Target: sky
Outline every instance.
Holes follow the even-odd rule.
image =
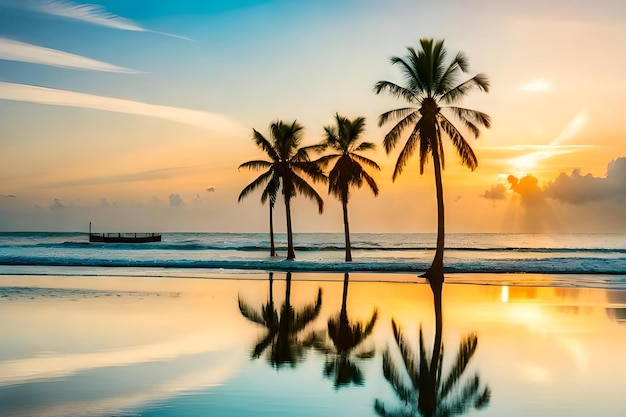
[[[85,231],[92,220],[95,231],[265,232],[268,228],[268,207],[261,204],[259,193],[237,203],[239,192],[259,174],[236,169],[242,162],[265,157],[252,141],[252,128],[268,136],[268,126],[276,120],[297,121],[305,127],[304,145],[318,143],[336,113],[352,118],[362,116],[368,121],[363,139],[376,143],[378,149],[363,154],[378,162],[382,171],[373,173],[381,192],[376,198],[367,188],[353,191],[349,205],[351,232],[436,232],[436,202],[432,162],[421,176],[417,159],[413,159],[395,182],[391,179],[399,148],[386,155],[381,142],[390,125],[377,126],[378,115],[405,103],[371,91],[379,79],[402,83],[401,73],[388,59],[405,54],[407,46],[418,46],[420,38],[444,39],[450,55],[462,50],[471,62],[467,78],[485,72],[491,83],[490,93],[472,92],[461,104],[490,114],[493,124],[470,142],[480,162],[475,172],[463,167],[449,145],[443,177],[447,232],[548,232],[569,233],[626,232],[626,84],[623,71],[626,61],[626,4],[622,0],[526,1],[521,4],[491,0],[430,2],[415,0],[319,0],[304,2],[281,0],[170,1],[118,0],[85,2],[62,0],[0,0],[0,231]],[[294,232],[343,232],[342,207],[323,185],[315,186],[326,202],[322,216],[313,202],[298,196],[293,203]],[[276,232],[285,232],[282,199],[274,211]]]

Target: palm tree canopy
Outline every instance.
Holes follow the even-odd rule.
[[[302,176],[305,175],[309,177],[315,182],[325,182],[326,178],[318,165],[311,161],[308,153],[322,149],[319,145],[300,147],[304,128],[295,121],[291,124],[287,124],[280,120],[270,124],[270,136],[269,140],[258,131],[253,128],[253,139],[256,145],[267,154],[270,160],[254,160],[243,163],[238,167],[256,171],[267,170],[243,189],[239,196],[239,202],[255,190],[265,186],[262,196],[262,202],[265,203],[268,198],[273,206],[275,202],[277,194],[282,184],[282,191],[286,198],[293,198],[297,192],[317,202],[320,214],[323,210],[323,201],[320,195],[308,183]]]
[[[478,163],[476,156],[463,135],[442,111],[448,112],[460,120],[472,136],[479,137],[480,127],[490,128],[491,118],[482,112],[457,106],[458,102],[472,90],[489,91],[489,82],[486,75],[479,74],[459,83],[460,74],[469,72],[469,64],[465,55],[459,51],[450,61],[443,40],[421,39],[419,51],[409,46],[405,57],[391,57],[391,64],[399,66],[405,82],[401,85],[388,81],[380,81],[374,85],[374,93],[379,94],[384,92],[410,103],[408,107],[399,108],[380,114],[378,122],[380,127],[391,120],[398,120],[385,137],[383,143],[387,153],[395,148],[402,133],[406,130],[410,130],[407,141],[399,155],[393,175],[394,180],[401,173],[409,158],[419,148],[420,174],[424,173],[424,166],[433,150],[437,150],[440,157],[442,169],[444,165],[443,145],[441,139],[442,132],[449,137],[463,164],[473,170],[477,167]]]
[[[370,142],[358,142],[365,129],[365,117],[358,117],[351,120],[336,113],[335,118],[335,124],[324,128],[325,133],[322,146],[337,152],[320,158],[316,161],[318,165],[324,168],[335,160],[335,164],[328,174],[329,188],[329,193],[334,195],[342,201],[347,201],[349,197],[349,190],[351,186],[361,187],[365,181],[376,196],[379,190],[375,181],[366,171],[363,166],[377,170],[381,170],[377,163],[356,153],[364,151],[375,149],[375,144]]]

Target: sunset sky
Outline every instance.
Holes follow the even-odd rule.
[[[187,231],[266,232],[268,212],[257,194],[238,204],[237,195],[256,175],[236,169],[241,162],[264,157],[251,140],[253,127],[266,135],[269,124],[278,119],[305,125],[305,145],[321,141],[324,126],[332,123],[334,113],[368,119],[365,139],[377,143],[379,150],[364,154],[380,163],[382,170],[374,175],[382,192],[376,198],[365,188],[354,192],[350,201],[351,230],[355,232],[436,232],[436,204],[431,162],[422,177],[415,158],[395,182],[390,181],[399,149],[386,155],[381,140],[391,126],[377,127],[378,114],[404,104],[371,91],[379,79],[402,83],[400,71],[389,63],[390,56],[404,56],[407,46],[417,46],[421,37],[444,38],[451,54],[462,51],[470,58],[470,75],[486,72],[492,84],[490,93],[473,92],[462,104],[490,114],[494,125],[471,142],[480,164],[475,172],[461,166],[451,147],[447,147],[444,183],[447,232],[626,232],[626,54],[626,3],[622,0],[571,0],[508,2],[492,0],[427,2],[415,0],[318,0],[305,2],[281,0],[172,1],[120,0],[83,2],[58,0],[0,0],[0,231],[84,231],[91,220],[98,231]],[[319,216],[315,203],[299,197],[294,201],[294,232],[343,232],[340,204],[319,185],[326,202],[325,213]],[[285,231],[282,199],[274,215],[277,231]]]

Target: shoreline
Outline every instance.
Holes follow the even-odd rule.
[[[273,273],[275,281],[284,281],[287,271],[255,270],[217,270],[196,268],[192,269],[160,268],[147,269],[149,268],[59,267],[30,267],[24,266],[0,272],[0,287],[21,287],[27,277],[49,278],[102,278],[127,279],[138,278],[156,280],[171,279],[245,282],[266,281],[269,273]],[[626,275],[589,273],[585,274],[546,274],[502,272],[498,273],[445,273],[446,285],[465,285],[495,287],[516,287],[592,289],[618,291],[626,291]],[[414,273],[394,272],[366,272],[358,271],[349,273],[351,282],[358,283],[383,284],[427,284],[427,280]],[[343,282],[344,272],[297,271],[292,273],[292,281],[297,282]],[[23,267],[24,271],[17,271]]]

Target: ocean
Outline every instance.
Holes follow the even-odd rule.
[[[2,232],[0,236],[0,275],[98,275],[202,278],[216,272],[239,277],[262,271],[293,272],[355,272],[380,273],[380,280],[392,280],[395,274],[411,274],[415,279],[429,267],[435,250],[436,234],[351,234],[353,263],[344,262],[344,235],[339,233],[307,233],[294,235],[296,260],[286,261],[286,234],[277,234],[276,241],[278,256],[269,257],[269,237],[267,233],[164,233],[162,242],[138,244],[89,243],[86,233],[30,232]],[[485,283],[501,282],[504,275],[518,285],[584,286],[612,289],[626,289],[626,234],[448,234],[446,238],[445,267],[447,279]],[[543,277],[537,282],[537,273]]]

